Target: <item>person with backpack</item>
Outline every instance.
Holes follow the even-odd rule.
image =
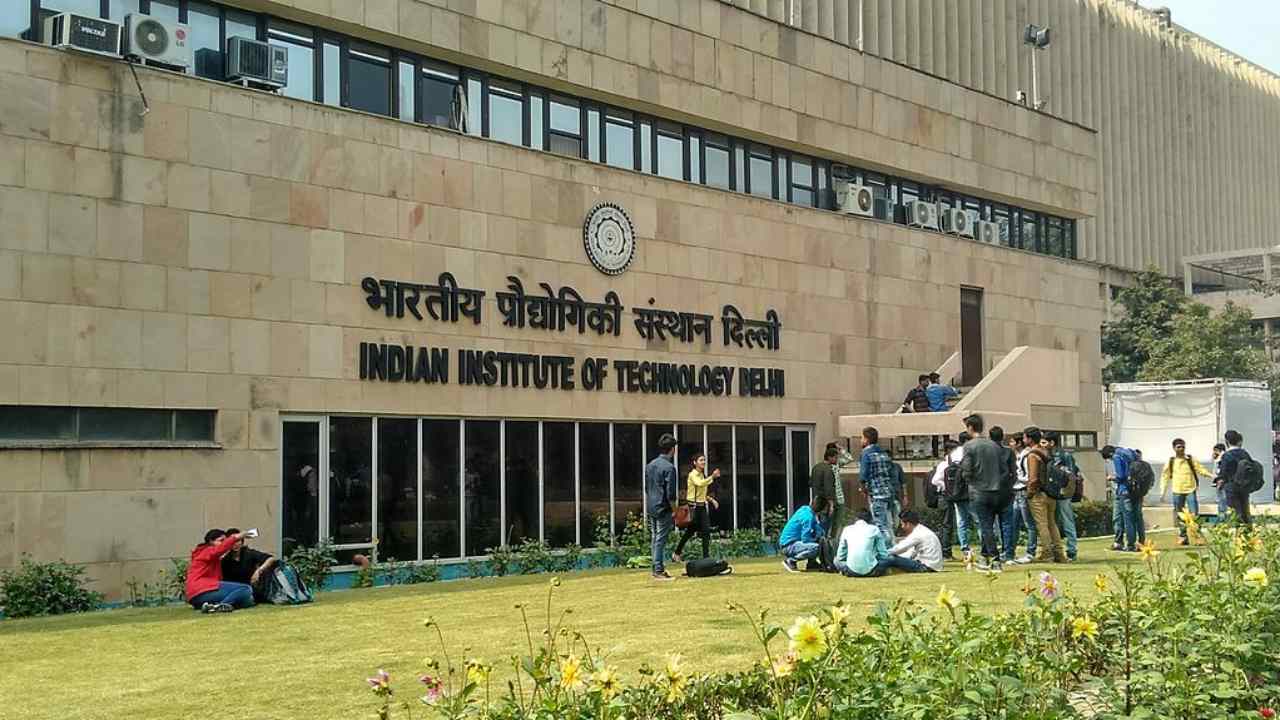
[[[999,526],[1002,564],[1013,561],[1017,542],[1017,536],[1014,532],[1014,498],[1016,493],[1013,489],[1018,481],[1017,468],[1017,453],[1010,444],[1012,440],[1006,438],[1002,426],[993,426],[988,432],[988,437],[1000,447],[1003,463],[1009,478],[1009,482],[1011,490],[1010,501],[1004,512],[997,519]]]
[[[925,374],[921,374],[918,378],[918,385],[912,388],[906,396],[901,406],[902,412],[911,412],[918,413],[930,411],[930,403],[926,389],[929,384],[929,375]]]
[[[1009,528],[1006,533],[1011,539],[1004,549],[1004,563],[1027,564],[1033,562],[1038,545],[1038,534],[1027,498],[1026,488],[1027,476],[1025,459],[1030,450],[1021,431],[1010,437],[1009,448],[1014,454],[1016,475],[1014,483],[1013,500],[1007,514]],[[1028,533],[1025,553],[1017,557],[1016,549],[1017,541],[1023,529]]]
[[[1069,475],[1064,489],[1064,496],[1058,498],[1055,517],[1065,548],[1068,560],[1074,562],[1078,555],[1078,535],[1074,508],[1074,504],[1082,499],[1083,477],[1072,454],[1060,447],[1060,434],[1056,431],[1045,431],[1042,440],[1053,464]]]
[[[949,560],[954,559],[952,548],[957,542],[961,545],[962,552],[969,552],[967,536],[963,531],[968,527],[959,524],[956,495],[960,496],[960,502],[967,501],[967,494],[958,482],[958,470],[963,457],[963,444],[947,436],[943,441],[944,458],[936,465],[930,484],[937,499],[936,505],[942,512],[941,540],[943,545],[943,558]],[[949,474],[952,482],[947,483]],[[967,440],[967,436],[962,435],[963,440]]]
[[[1212,478],[1212,473],[1204,468],[1196,459],[1186,454],[1186,442],[1181,438],[1175,438],[1172,442],[1173,454],[1162,469],[1160,491],[1162,499],[1167,491],[1172,490],[1172,502],[1175,526],[1179,529],[1178,545],[1187,545],[1189,541],[1186,527],[1181,518],[1181,513],[1184,509],[1194,516],[1199,514],[1197,491],[1200,476]]]
[[[1234,514],[1237,521],[1248,527],[1252,525],[1250,509],[1250,494],[1262,488],[1264,472],[1261,465],[1242,447],[1243,437],[1237,430],[1229,430],[1223,435],[1228,448],[1221,458],[1215,483],[1225,498],[1228,510]]]
[[[1026,457],[1028,502],[1038,530],[1040,542],[1035,560],[1039,562],[1067,562],[1056,520],[1057,499],[1051,493],[1055,490],[1050,477],[1051,460],[1047,451],[1040,443],[1043,436],[1039,428],[1032,425],[1024,430],[1024,442],[1028,443],[1030,448]]]
[[[1216,493],[1217,509],[1217,513],[1214,522],[1223,522],[1228,508],[1227,500],[1222,488],[1216,483],[1217,473],[1221,460],[1227,449],[1225,443],[1216,443],[1213,448],[1211,460],[1213,464]]]
[[[837,467],[839,455],[839,447],[834,443],[829,443],[825,449],[823,459],[812,467],[810,477],[810,489],[814,500],[827,499],[831,504],[829,536],[833,542],[840,529],[845,505],[843,486],[838,474]]]
[[[1111,460],[1114,467],[1115,496],[1114,501],[1118,507],[1121,521],[1117,532],[1123,531],[1122,537],[1118,534],[1112,549],[1119,551],[1136,552],[1138,544],[1146,541],[1142,504],[1145,497],[1154,483],[1154,474],[1150,466],[1133,449],[1108,445],[1102,448],[1100,453],[1104,460]]]
[[[884,537],[886,546],[893,544],[899,506],[898,500],[901,490],[896,484],[892,459],[878,445],[878,430],[874,427],[865,427],[861,434],[862,452],[859,465],[862,490],[867,497],[870,510],[875,523]]]
[[[969,506],[977,516],[982,558],[978,565],[978,570],[1000,572],[998,523],[1011,503],[1013,479],[1015,472],[1001,446],[992,440],[984,437],[984,420],[980,415],[974,414],[965,418],[964,422],[971,439],[965,444],[960,469],[960,474],[969,491]]]

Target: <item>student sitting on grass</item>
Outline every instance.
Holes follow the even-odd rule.
[[[897,556],[918,566],[913,572],[934,572],[941,571],[944,563],[941,543],[938,537],[932,530],[920,523],[919,514],[913,510],[904,510],[900,515],[901,526],[905,536],[887,552],[892,556]]]
[[[847,577],[878,577],[884,575],[891,568],[897,568],[907,572],[924,572],[929,569],[917,561],[890,554],[884,540],[883,535],[873,523],[870,511],[863,510],[858,513],[856,523],[845,528],[841,535],[835,561],[835,568]]]
[[[221,529],[211,529],[205,535],[204,542],[196,546],[191,553],[190,562],[186,579],[185,598],[193,607],[206,613],[229,612],[236,608],[248,608],[254,605],[252,588],[246,584],[222,581],[222,558],[244,539],[244,533],[227,534]]]
[[[226,582],[245,584],[252,588],[255,602],[268,602],[267,595],[268,579],[279,561],[273,555],[248,547],[243,540],[234,545],[231,551],[224,556],[221,561],[222,576]],[[229,535],[241,534],[239,528],[230,528],[225,532]]]
[[[831,501],[828,497],[819,496],[814,499],[811,504],[802,506],[789,519],[779,535],[779,545],[782,556],[784,568],[789,572],[798,572],[796,561],[807,560],[806,570],[816,571],[821,569],[821,542],[825,537]]]

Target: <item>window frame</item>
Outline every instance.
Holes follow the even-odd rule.
[[[115,448],[201,448],[221,449],[222,445],[218,440],[219,408],[172,408],[160,407],[5,404],[0,406],[0,410],[12,409],[21,412],[30,412],[33,408],[64,410],[70,413],[71,437],[21,438],[0,438],[0,449]],[[124,413],[138,411],[168,412],[168,438],[83,438],[81,415],[85,410],[110,412],[117,411]],[[209,420],[209,435],[207,439],[178,439],[177,434],[178,418],[180,414],[208,416]]]

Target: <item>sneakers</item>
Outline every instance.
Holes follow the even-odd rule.
[[[651,576],[653,580],[660,581],[672,581],[675,579],[665,571],[658,573],[653,573]]]
[[[796,565],[795,561],[785,557],[782,561],[783,566],[786,571],[792,573],[796,573],[800,572]]]
[[[1111,550],[1116,551],[1124,551],[1124,547],[1119,543],[1114,543],[1111,548]]]
[[[1183,546],[1188,545],[1188,539],[1185,537],[1180,537],[1177,541],[1176,545]]]
[[[977,561],[975,567],[977,571],[985,573],[1002,573],[1002,568],[1001,563],[997,560],[988,561],[985,557],[982,559]]]
[[[673,562],[678,563],[683,563],[684,561],[683,557],[681,553],[673,553],[672,558]]]
[[[201,608],[201,612],[206,614],[223,613],[228,613],[233,611],[234,609],[232,605],[225,603],[215,603],[205,602]]]

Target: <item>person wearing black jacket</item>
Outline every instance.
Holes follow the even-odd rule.
[[[242,537],[221,560],[222,576],[225,581],[245,584],[252,588],[255,602],[262,603],[267,601],[267,580],[278,561],[274,556],[246,546]],[[234,535],[240,533],[239,528],[229,528],[225,534]]]
[[[1011,502],[1013,478],[1004,448],[984,436],[984,419],[975,413],[964,420],[968,432],[972,438],[965,444],[959,473],[968,486],[971,504],[978,517],[983,559],[978,566],[981,570],[1000,571],[1000,565],[996,525],[997,519],[1003,516]]]
[[[1237,430],[1229,430],[1223,435],[1228,447],[1218,463],[1215,484],[1225,498],[1228,509],[1234,512],[1237,520],[1246,526],[1251,526],[1249,494],[1242,489],[1236,487],[1235,478],[1240,461],[1251,458],[1250,454],[1242,448],[1243,438]]]
[[[814,501],[828,500],[832,507],[827,537],[834,542],[843,528],[842,520],[845,500],[841,483],[835,470],[839,454],[838,446],[830,443],[826,449],[822,460],[811,468],[810,486]]]
[[[918,385],[914,387],[909,391],[904,400],[901,407],[904,412],[915,412],[917,413],[930,411],[930,404],[926,391],[930,378],[929,374],[921,374],[918,378]]]
[[[988,438],[1000,447],[1003,464],[1010,479],[1011,499],[1007,508],[997,519],[1001,542],[1001,556],[1007,560],[1013,560],[1013,552],[1016,547],[1017,537],[1014,533],[1012,489],[1017,480],[1017,456],[1013,449],[1006,443],[1003,428],[999,426],[993,426],[988,432]]]

